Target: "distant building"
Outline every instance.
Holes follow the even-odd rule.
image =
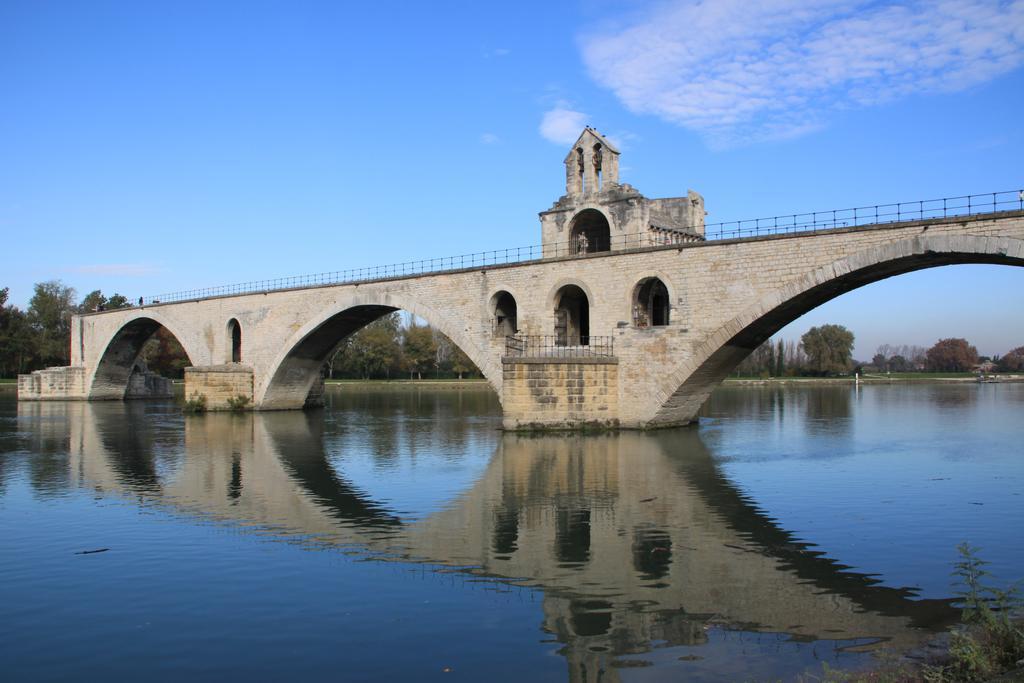
[[[564,161],[566,173],[566,193],[549,209],[540,213],[545,257],[626,249],[657,245],[704,241],[704,197],[690,189],[684,197],[649,199],[628,184],[619,183],[619,150],[593,128],[587,126],[569,151]]]

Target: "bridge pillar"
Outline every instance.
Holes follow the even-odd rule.
[[[618,394],[618,359],[613,357],[592,356],[588,357],[503,357],[503,380],[502,389],[503,427],[508,430],[606,429],[619,427]]]
[[[221,365],[185,367],[185,397],[188,402],[202,398],[205,402],[205,408],[212,411],[238,409],[244,408],[249,409],[253,408],[253,367],[236,363],[229,363]]]
[[[86,384],[86,368],[80,365],[75,366],[51,367],[18,376],[17,395],[19,401],[40,400],[84,400],[88,398],[88,390]]]

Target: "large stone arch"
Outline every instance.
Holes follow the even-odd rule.
[[[667,397],[646,426],[667,426],[691,421],[712,390],[750,353],[788,323],[828,301],[857,288],[893,276],[933,267],[961,264],[994,264],[1024,266],[1024,240],[1007,237],[960,235],[924,235],[856,252],[820,268],[771,292],[722,325],[695,348],[691,358],[668,376],[661,389]]]
[[[288,338],[255,387],[254,404],[262,409],[289,409],[302,407],[306,397],[319,376],[320,369],[341,340],[382,316],[397,310],[404,310],[425,320],[434,328],[442,332],[474,362],[500,397],[502,374],[500,362],[472,338],[465,322],[455,320],[435,309],[400,293],[366,291],[328,306]]]
[[[180,343],[191,364],[199,357],[197,350],[189,348],[189,337],[178,330],[176,323],[168,320],[157,311],[140,309],[139,313],[127,319],[103,342],[103,351],[100,355],[91,376],[87,378],[88,397],[93,400],[120,400],[124,398],[133,367],[138,358],[143,346],[161,326],[167,329]]]

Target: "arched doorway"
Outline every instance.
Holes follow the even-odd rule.
[[[670,303],[667,287],[659,278],[648,278],[640,282],[634,290],[633,303],[633,321],[635,326],[642,328],[669,325]]]
[[[589,346],[589,301],[585,292],[579,287],[575,285],[566,285],[559,290],[555,298],[555,346]]]
[[[228,322],[228,330],[231,341],[231,345],[230,362],[235,363],[240,363],[242,358],[242,351],[241,330],[239,322],[233,318]]]
[[[513,296],[508,291],[499,291],[491,298],[491,305],[493,316],[493,329],[496,336],[513,336],[518,330],[517,321],[517,305]]]
[[[575,216],[571,224],[569,252],[575,254],[601,252],[610,250],[610,225],[604,214],[595,209],[585,209]]]

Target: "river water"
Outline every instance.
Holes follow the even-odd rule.
[[[885,648],[910,649],[955,619],[951,570],[961,541],[978,546],[999,586],[1024,576],[1024,384],[899,384],[886,386],[722,387],[710,398],[698,427],[647,433],[534,436],[501,433],[497,399],[487,388],[330,388],[322,412],[184,416],[175,402],[83,403],[16,403],[13,390],[0,391],[0,654],[5,680],[213,680],[234,679],[647,681],[652,680],[789,680],[830,667],[864,667]]]

